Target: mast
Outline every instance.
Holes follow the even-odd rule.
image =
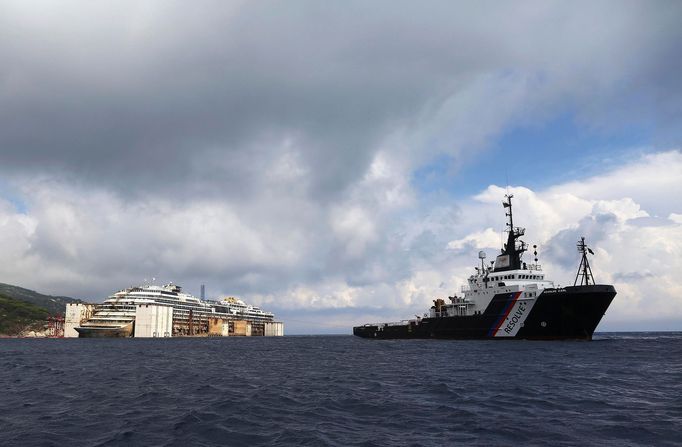
[[[513,221],[512,204],[511,199],[513,198],[513,194],[505,195],[506,199],[507,197],[507,201],[503,203],[503,207],[508,208],[508,213],[504,214],[509,217],[509,221],[507,224],[510,230],[510,233],[513,229]]]
[[[596,284],[593,276],[592,272],[587,256],[588,253],[594,255],[594,252],[586,245],[585,241],[585,237],[581,237],[577,244],[578,251],[581,255],[581,260],[576,277],[574,282],[574,286],[579,285],[590,285],[590,281],[592,285]]]
[[[525,228],[514,227],[513,222],[512,202],[513,194],[505,195],[506,201],[503,202],[503,206],[506,210],[504,215],[508,217],[508,222],[506,223],[508,234],[508,238],[506,244],[504,244],[501,254],[497,256],[494,267],[494,271],[516,270],[521,269],[521,256],[526,250],[526,244],[519,238],[525,234]]]

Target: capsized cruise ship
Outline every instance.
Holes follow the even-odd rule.
[[[161,329],[148,335],[156,337],[187,336],[209,334],[216,323],[225,325],[221,335],[283,335],[283,323],[274,321],[274,314],[263,310],[234,297],[228,297],[218,301],[202,300],[190,294],[184,293],[179,285],[171,283],[163,286],[153,285],[137,286],[124,289],[115,293],[95,308],[91,316],[75,328],[80,337],[130,337],[135,335],[136,315],[140,315],[140,309],[150,307],[162,310],[153,314],[154,326]]]

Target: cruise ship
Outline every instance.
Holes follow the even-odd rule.
[[[573,286],[559,287],[546,277],[536,258],[534,263],[522,262],[522,255],[528,248],[525,242],[520,239],[525,233],[525,228],[514,227],[512,208],[512,195],[507,195],[503,205],[506,210],[508,238],[500,253],[489,266],[485,262],[486,252],[479,252],[480,266],[475,267],[475,273],[468,278],[468,285],[463,287],[463,296],[449,296],[449,304],[439,297],[423,317],[392,323],[371,323],[352,328],[354,335],[366,338],[386,339],[405,338],[490,339],[578,339],[591,340],[595,329],[617,293],[613,285],[596,284],[588,260],[588,254],[594,254],[582,237],[578,244],[581,260]]]
[[[95,308],[92,316],[75,329],[81,337],[133,337],[137,307],[148,305],[172,307],[172,333],[157,334],[159,336],[194,335],[207,331],[209,319],[220,319],[228,322],[241,321],[249,321],[254,335],[262,335],[264,324],[274,322],[274,314],[248,304],[236,297],[228,297],[218,301],[202,300],[190,294],[184,293],[179,285],[170,283],[163,286],[149,285],[126,288],[115,293]]]

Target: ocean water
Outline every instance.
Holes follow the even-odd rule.
[[[593,342],[388,340],[366,340],[348,336],[298,336],[277,338],[147,339],[0,339],[0,445],[9,446],[206,445],[250,446],[269,445],[399,446],[484,445],[614,445],[682,445],[682,333],[598,334]]]

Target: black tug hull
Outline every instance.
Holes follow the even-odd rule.
[[[504,293],[496,295],[483,313],[478,315],[426,318],[408,323],[388,325],[378,324],[353,327],[353,335],[365,338],[388,339],[411,339],[420,338],[453,339],[570,339],[591,340],[595,330],[616,294],[615,288],[611,285],[587,285],[544,290],[535,300],[529,312],[513,320],[509,319],[509,303],[515,293]]]

